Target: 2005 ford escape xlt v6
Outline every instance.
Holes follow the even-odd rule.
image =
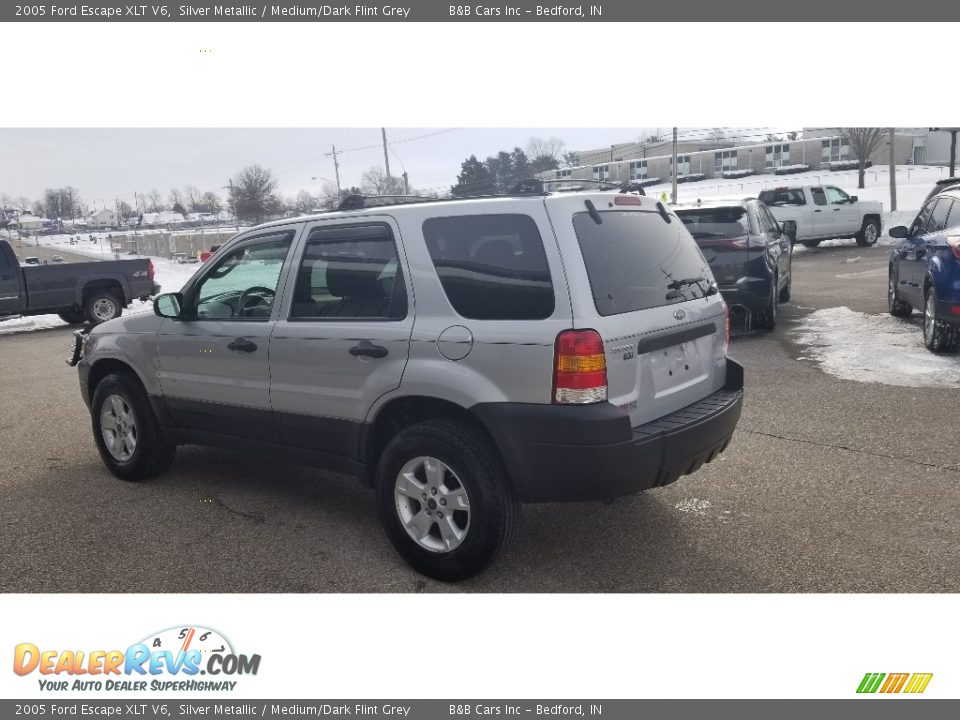
[[[396,549],[416,570],[436,578],[455,581],[478,573],[495,559],[516,531],[521,502],[605,500],[670,483],[716,457],[728,444],[741,412],[743,369],[727,357],[727,310],[699,248],[677,217],[655,199],[624,192],[529,192],[505,196],[369,206],[355,196],[344,210],[261,225],[234,238],[178,292],[157,297],[154,315],[119,318],[78,337],[80,383],[101,457],[113,474],[130,481],[156,475],[171,465],[177,445],[193,443],[261,450],[358,477],[375,488],[381,522]]]

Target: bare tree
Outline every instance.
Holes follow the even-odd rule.
[[[219,213],[223,208],[223,206],[219,196],[215,192],[207,191],[202,194],[200,201],[200,212]]]
[[[299,215],[303,215],[308,214],[317,207],[317,201],[308,191],[301,189],[297,194],[290,206],[293,211]]]
[[[794,141],[801,139],[802,133],[801,131],[792,131],[788,132],[786,136],[787,140]]]
[[[183,198],[185,206],[192,212],[196,213],[201,211],[202,194],[198,187],[193,185],[186,185],[183,190]]]
[[[276,193],[276,180],[271,172],[258,164],[244,167],[237,175],[232,178],[230,186],[230,202],[238,219],[252,220],[256,224],[262,222],[266,217],[280,212],[282,208],[282,202]]]
[[[374,166],[362,175],[360,187],[363,193],[369,195],[400,195],[404,193],[403,182],[401,178],[395,177],[388,177],[384,169],[378,166]]]
[[[568,168],[578,167],[581,164],[579,156],[575,151],[564,152],[561,163],[561,167]]]
[[[144,197],[145,212],[161,212],[167,209],[163,202],[162,196],[156,188],[154,188]]]
[[[871,156],[878,146],[886,132],[884,128],[840,128],[841,136],[847,143],[858,162],[858,188],[863,189],[865,185],[865,171]]]
[[[727,139],[727,129],[723,128],[712,128],[710,135],[711,139],[717,142],[721,142]]]
[[[115,210],[118,223],[125,223],[136,214],[133,208],[128,202],[121,200],[115,200]]]
[[[558,138],[554,137],[547,139],[536,137],[531,137],[528,142],[526,150],[527,156],[531,158],[551,158],[559,163],[563,159],[565,145],[564,141]]]

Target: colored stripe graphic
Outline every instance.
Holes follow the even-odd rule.
[[[885,676],[885,673],[871,673],[867,672],[856,691],[858,693],[872,693],[876,692]]]
[[[933,673],[915,673],[912,676],[904,692],[907,693],[923,693],[932,678]]]
[[[875,693],[890,694],[905,693],[916,694],[923,693],[932,678],[933,673],[892,673],[888,674],[867,672],[855,692],[862,694],[870,694]]]

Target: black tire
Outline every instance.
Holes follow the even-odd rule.
[[[401,431],[388,443],[381,456],[376,471],[376,494],[379,518],[389,539],[404,560],[420,573],[441,581],[457,581],[469,578],[481,572],[493,562],[511,541],[519,525],[520,503],[509,483],[500,458],[489,440],[466,424],[451,420],[437,419],[420,422]],[[401,518],[401,502],[396,495],[397,482],[404,467],[422,457],[438,460],[450,471],[443,474],[444,481],[463,487],[469,500],[469,513],[466,534],[453,550],[429,549],[412,537]],[[442,544],[439,522],[435,517],[423,519],[429,530],[423,541]],[[425,492],[423,505],[419,499],[412,501],[420,507],[414,516],[423,518],[422,512],[429,515],[430,496]],[[433,513],[442,510],[433,502]],[[447,523],[454,517],[448,512]]]
[[[87,321],[83,313],[78,311],[70,312],[57,313],[60,319],[69,324],[81,324]]]
[[[870,247],[876,244],[880,234],[880,229],[879,222],[874,219],[865,219],[861,229],[855,236],[857,244],[862,247]]]
[[[95,388],[91,405],[91,416],[94,439],[103,462],[114,475],[121,479],[131,481],[146,479],[158,475],[169,467],[175,457],[176,445],[168,441],[162,433],[145,392],[138,379],[127,373],[113,373],[104,377]],[[119,397],[133,413],[136,444],[128,459],[118,459],[108,450],[101,425],[101,414],[105,403],[112,397]]]
[[[84,300],[83,313],[87,321],[95,325],[120,317],[123,311],[123,305],[114,292],[108,289],[94,290],[88,292]]]
[[[791,297],[792,275],[792,262],[791,266],[787,281],[783,288],[780,290],[779,297],[779,302],[784,303],[788,302]]]
[[[948,352],[956,349],[957,339],[957,334],[952,326],[935,318],[936,298],[935,289],[931,286],[925,292],[925,301],[923,313],[923,338],[925,347],[932,352],[937,353]]]
[[[771,287],[770,296],[766,308],[759,313],[758,326],[762,329],[770,331],[775,328],[777,319],[777,301],[778,297],[777,288],[777,279],[771,280]]]
[[[888,274],[888,310],[891,315],[895,317],[904,318],[909,317],[912,313],[912,309],[911,305],[899,299],[896,287],[897,283],[893,268],[891,267]]]
[[[820,240],[804,240],[800,242],[806,247],[809,248],[817,248],[822,241]]]

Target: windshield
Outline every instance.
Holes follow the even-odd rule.
[[[706,238],[736,238],[748,234],[751,230],[747,208],[740,206],[724,207],[680,209],[675,211],[693,237],[697,239]]]
[[[605,316],[657,307],[705,296],[714,279],[696,243],[680,222],[667,223],[659,213],[636,211],[605,211],[598,214],[603,223],[599,224],[586,212],[575,214],[573,221],[598,313]]]

